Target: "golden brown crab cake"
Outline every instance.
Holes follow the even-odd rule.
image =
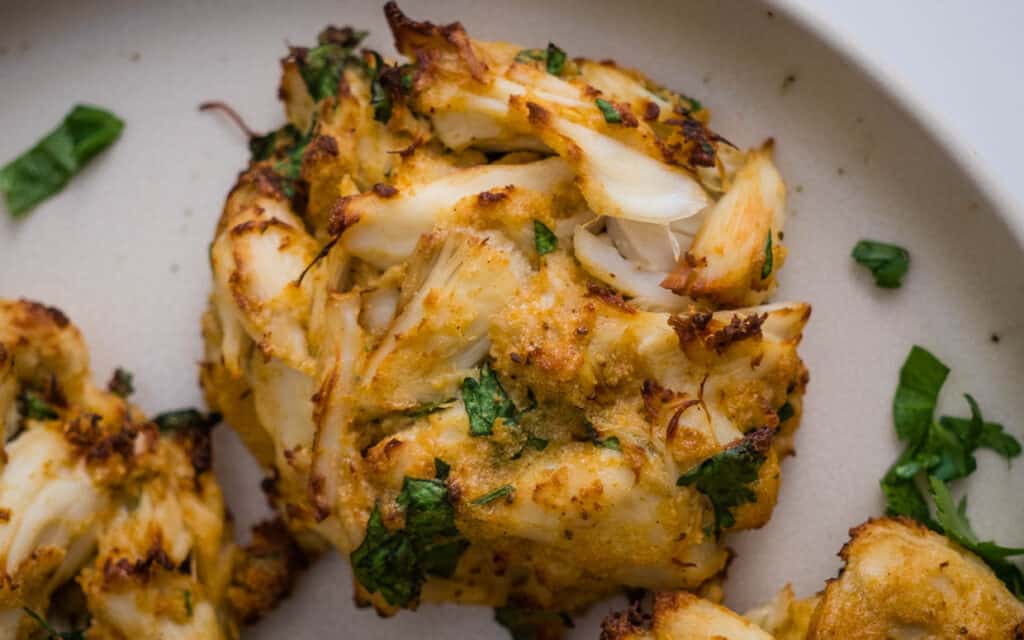
[[[900,637],[935,638],[1016,638],[1024,634],[1024,603],[1016,599],[983,561],[953,542],[915,522],[903,519],[879,519],[851,530],[851,539],[839,553],[846,565],[839,577],[829,582],[811,623],[809,637],[822,640],[855,636],[868,639]]]
[[[386,61],[372,51],[354,52],[360,38],[352,29],[327,28],[314,49],[293,49],[284,66],[283,97],[292,128],[274,134],[229,195],[212,247],[213,296],[202,326],[207,349],[201,379],[210,403],[225,414],[273,478],[272,497],[291,529],[311,548],[330,543],[352,559],[359,598],[386,613],[427,599],[554,610],[579,608],[624,586],[695,589],[722,570],[729,557],[721,535],[767,523],[779,488],[779,459],[791,450],[808,375],[796,351],[810,310],[805,303],[764,304],[783,260],[784,187],[766,146],[744,155],[706,128],[709,115],[699,104],[618,66],[470,39],[459,24],[440,26],[409,20],[391,3],[384,9],[407,65]]]
[[[244,589],[255,574],[235,569],[256,560],[232,542],[221,493],[211,469],[209,420],[193,410],[164,414],[153,423],[125,398],[131,387],[120,377],[105,391],[92,383],[88,354],[79,331],[59,310],[29,301],[0,301],[0,410],[6,434],[0,478],[0,556],[4,576],[0,588],[0,638],[37,638],[51,609],[85,618],[89,638],[161,637],[166,638],[229,638],[237,636],[238,620],[257,618],[262,609],[227,604],[228,585]],[[51,600],[56,590],[76,583],[84,595],[83,604],[70,610]],[[290,585],[290,573],[263,587],[278,598]],[[280,550],[295,549],[290,542]]]
[[[845,564],[838,578],[830,580],[821,594],[798,601],[788,585],[770,602],[741,616],[725,608],[687,593],[658,593],[652,615],[643,615],[638,608],[613,614],[604,621],[602,638],[644,638],[672,640],[695,638],[806,640],[861,638],[870,640],[921,638],[940,640],[960,638],[1018,638],[1024,631],[1024,604],[1016,598],[981,559],[919,523],[905,519],[875,519],[851,530],[851,539],[839,553]]]

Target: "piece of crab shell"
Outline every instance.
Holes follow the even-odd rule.
[[[437,223],[442,222],[460,200],[497,188],[512,185],[519,189],[551,194],[571,183],[572,173],[564,162],[555,157],[540,161],[514,165],[488,165],[461,169],[427,184],[412,186],[384,196],[372,191],[347,199],[339,215],[352,224],[344,231],[341,242],[351,254],[379,268],[386,268],[405,260],[413,251],[420,236],[430,231]]]
[[[590,126],[575,122],[553,110],[550,104],[543,105],[528,98],[513,96],[510,101],[513,112],[535,132],[537,136],[570,164],[576,174],[576,182],[592,210],[602,215],[655,223],[668,223],[695,215],[712,202],[702,186],[683,169],[671,166],[656,158],[652,132],[646,131],[619,133],[648,149],[640,148],[594,128],[593,117],[601,117],[595,105],[585,118]]]
[[[636,264],[623,257],[606,235],[598,236],[587,229],[592,225],[578,225],[573,236],[573,246],[575,257],[587,273],[616,290],[632,298],[632,302],[644,308],[652,310],[680,310],[692,305],[692,300],[685,296],[677,295],[659,286],[665,276],[665,272],[645,271]]]
[[[771,159],[772,145],[770,141],[763,146],[748,153],[746,163],[736,175],[735,180],[723,197],[709,209],[704,222],[684,257],[662,284],[665,288],[699,299],[706,299],[721,306],[747,306],[764,301],[774,288],[775,275],[784,262],[785,250],[780,241],[785,219],[785,186]],[[771,269],[765,274],[769,234],[771,238]]]

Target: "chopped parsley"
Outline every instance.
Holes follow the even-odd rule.
[[[386,123],[390,120],[392,113],[392,105],[390,96],[381,83],[381,74],[384,69],[384,64],[380,55],[376,52],[371,52],[367,53],[373,59],[373,67],[367,66],[367,72],[371,79],[371,106],[373,110],[375,120],[382,123]]]
[[[208,430],[217,425],[221,420],[221,415],[213,412],[205,414],[194,408],[185,408],[161,413],[155,416],[152,421],[156,424],[161,432],[178,432],[196,430],[203,431]]]
[[[532,448],[538,451],[542,451],[545,450],[549,443],[548,439],[541,438],[531,435],[527,439],[525,446]]]
[[[899,288],[902,283],[902,278],[908,271],[910,260],[909,252],[904,248],[891,244],[867,240],[861,240],[855,246],[851,255],[856,262],[868,268],[872,273],[877,286],[883,288]]]
[[[586,428],[585,440],[591,442],[595,445],[617,451],[621,451],[621,446],[618,437],[614,436],[605,439],[601,439],[600,434],[594,426],[589,420],[585,420],[585,430]]]
[[[434,461],[435,471],[435,478],[442,481],[446,480],[449,477],[451,468],[450,465],[443,460],[435,457]]]
[[[937,523],[945,534],[960,545],[978,555],[1006,585],[1009,590],[1019,599],[1024,600],[1024,574],[1019,567],[1009,561],[1010,557],[1024,555],[1024,548],[1009,548],[1001,546],[992,541],[980,541],[971,526],[966,514],[966,496],[955,506],[946,483],[935,477],[929,477],[929,489],[935,502]]]
[[[0,188],[10,214],[19,218],[35,205],[60,191],[90,160],[109,146],[120,136],[124,126],[123,121],[105,109],[84,105],[76,105],[64,118],[60,125],[49,133],[34,146],[0,168]]]
[[[558,239],[549,227],[539,220],[535,219],[533,221],[536,251],[540,257],[556,250],[558,245]]]
[[[282,187],[284,195],[290,199],[295,197],[297,190],[297,186],[301,178],[302,161],[306,150],[313,137],[313,133],[316,127],[315,117],[309,131],[295,140],[293,144],[285,149],[284,158],[274,165],[274,170],[283,178]]]
[[[752,431],[734,445],[705,460],[701,464],[678,478],[677,486],[694,485],[711,503],[715,519],[713,530],[716,535],[735,524],[734,509],[746,503],[756,502],[757,496],[750,486],[758,480],[760,467],[766,459],[765,452],[769,446],[772,433],[770,427]]]
[[[184,590],[184,603],[187,616],[190,618],[193,616],[193,612],[192,595],[190,590]]]
[[[472,504],[481,506],[486,505],[500,498],[505,498],[515,494],[515,488],[511,485],[504,485],[472,501]]]
[[[515,61],[520,63],[543,62],[548,73],[557,76],[561,76],[567,59],[566,52],[553,43],[549,43],[546,49],[527,49],[519,51],[515,57]]]
[[[766,238],[766,241],[764,249],[764,260],[761,271],[761,279],[763,280],[768,278],[772,273],[774,266],[774,262],[772,246],[772,232],[769,228]]]
[[[795,411],[791,403],[788,401],[781,406],[777,412],[778,419],[780,424],[790,419],[795,415]]]
[[[119,366],[115,370],[107,386],[109,391],[125,399],[134,392],[133,379],[133,374]]]
[[[494,610],[495,621],[508,630],[513,640],[541,640],[547,638],[555,638],[564,636],[564,629],[574,627],[571,619],[566,613],[557,613],[541,610],[516,607],[501,607]]]
[[[299,71],[313,100],[318,101],[337,94],[342,73],[346,63],[352,59],[352,51],[368,34],[361,31],[350,31],[340,40],[331,38],[328,30],[319,36],[319,45],[309,50],[300,60]]]
[[[465,378],[462,383],[461,394],[469,419],[471,436],[492,436],[494,423],[500,418],[507,424],[515,425],[517,421],[517,413],[515,405],[504,390],[488,362],[481,369],[479,379]]]
[[[515,58],[515,61],[521,63],[528,63],[532,61],[546,61],[547,53],[541,49],[526,49],[518,52]]]
[[[422,586],[428,575],[450,578],[456,569],[458,560],[470,543],[460,535],[455,523],[455,514],[447,486],[439,479],[417,479],[406,477],[396,503],[404,510],[405,522],[401,529],[390,530],[384,525],[379,506],[375,505],[368,522],[364,540],[351,555],[353,570],[358,581],[371,593],[379,593],[392,606],[408,607],[418,600]],[[438,475],[450,467],[438,460],[434,460]]]
[[[292,145],[302,137],[298,129],[290,123],[281,128],[263,135],[254,135],[250,138],[248,143],[251,156],[251,162],[259,162],[271,158],[280,148]]]
[[[404,415],[411,418],[419,418],[450,408],[455,400],[449,399],[443,401],[424,404],[405,411]]]
[[[1021,454],[1021,444],[997,423],[986,422],[975,399],[965,394],[971,418],[943,416],[936,421],[933,417],[939,394],[950,369],[924,348],[914,346],[903,365],[893,404],[894,423],[898,438],[907,445],[905,449],[881,480],[888,515],[910,517],[949,537],[981,557],[1018,597],[1024,599],[1024,577],[1019,568],[1006,560],[1008,556],[1024,554],[1024,550],[1006,549],[991,542],[980,542],[971,529],[965,513],[966,501],[955,508],[946,483],[966,477],[978,468],[974,453],[981,448],[992,449],[1009,460]],[[934,518],[925,492],[920,488],[926,483],[937,510]]]
[[[610,124],[622,123],[622,119],[621,115],[614,105],[610,102],[601,98],[596,98],[595,103],[596,105],[601,112],[606,122]]]
[[[22,418],[42,421],[47,420],[53,420],[58,418],[58,414],[52,405],[48,402],[38,393],[30,389],[25,389],[18,396],[16,400],[16,405],[18,412]]]
[[[36,622],[46,635],[46,640],[85,640],[87,628],[75,630],[59,632],[43,617],[28,607],[22,607],[23,611]]]
[[[560,76],[563,70],[567,57],[565,51],[561,49],[553,43],[549,43],[547,47],[546,56],[546,69],[548,73],[556,76]]]

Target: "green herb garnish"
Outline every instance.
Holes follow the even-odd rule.
[[[795,415],[795,411],[791,403],[788,401],[781,406],[777,412],[778,419],[780,424],[790,419]]]
[[[388,603],[394,606],[408,607],[418,599],[422,585],[428,575],[450,578],[456,568],[459,557],[469,545],[468,541],[461,537],[455,525],[454,509],[446,485],[439,480],[425,480],[406,477],[396,502],[405,512],[405,527],[391,531],[384,526],[379,507],[375,506],[370,516],[364,540],[350,556],[356,579],[371,593],[380,593]]]
[[[87,628],[62,632],[56,631],[48,621],[40,615],[27,607],[23,607],[23,611],[39,625],[46,635],[46,640],[85,640]]]
[[[435,457],[434,461],[435,471],[435,479],[443,481],[449,477],[451,468],[450,465],[443,460]]]
[[[622,119],[621,115],[614,105],[610,102],[601,98],[596,98],[595,103],[601,112],[606,122],[610,124],[622,123]]]
[[[36,144],[0,169],[0,190],[3,194],[9,212],[16,217],[20,217],[36,204],[57,193],[94,157],[113,143],[120,135],[124,126],[123,121],[107,111],[100,108],[84,105],[76,105],[64,118],[61,124]]]
[[[191,618],[193,614],[192,595],[190,590],[184,590],[184,599],[185,609],[188,617]]]
[[[746,503],[755,502],[758,497],[750,486],[757,481],[760,468],[766,459],[765,452],[769,446],[772,430],[767,427],[750,433],[736,444],[705,460],[701,464],[678,478],[677,486],[694,485],[711,503],[715,517],[714,530],[715,535],[735,524],[734,509]]]
[[[954,505],[946,483],[969,476],[978,466],[974,453],[980,448],[989,448],[1009,459],[1021,454],[1021,444],[998,424],[986,422],[975,399],[969,395],[965,396],[970,409],[971,418],[943,416],[936,422],[934,412],[939,394],[950,369],[925,349],[914,345],[903,366],[893,404],[894,423],[898,438],[907,446],[881,481],[888,515],[910,517],[949,537],[980,556],[1019,598],[1024,599],[1024,579],[1019,568],[1005,560],[1008,556],[1024,554],[1024,550],[1006,549],[989,542],[980,542],[971,529],[965,513],[967,503],[963,500],[958,509]],[[935,503],[937,515],[933,518],[928,500],[919,483],[925,480]]]
[[[161,432],[178,432],[194,430],[208,430],[217,425],[221,420],[221,415],[214,412],[205,414],[194,408],[185,408],[161,413],[155,416],[152,421],[156,424]]]
[[[133,393],[134,393],[133,376],[130,372],[118,366],[115,370],[107,386],[109,391],[125,399]]]
[[[764,249],[764,260],[761,271],[761,279],[763,280],[769,277],[773,270],[774,262],[772,247],[772,232],[770,228],[766,237],[766,241]]]
[[[539,220],[534,219],[533,223],[535,235],[535,246],[539,256],[543,256],[556,250],[558,245],[558,239],[549,227]]]
[[[521,63],[528,63],[532,61],[546,61],[547,55],[547,51],[540,49],[526,49],[518,52],[515,58],[515,61]]]
[[[966,515],[966,497],[961,500],[958,506],[954,506],[953,500],[946,483],[936,477],[929,477],[929,487],[936,506],[936,519],[943,532],[960,545],[978,555],[1006,585],[1011,592],[1019,599],[1024,600],[1024,574],[1019,567],[1006,559],[1010,557],[1024,555],[1024,548],[1010,548],[1001,546],[992,541],[980,541],[972,528]]]
[[[255,135],[251,136],[248,143],[251,156],[251,162],[259,162],[270,158],[281,148],[287,147],[299,140],[302,136],[298,129],[290,123],[281,128],[263,135]]]
[[[481,369],[479,379],[465,378],[462,383],[461,394],[470,422],[470,433],[474,436],[487,436],[493,434],[493,425],[500,418],[507,424],[516,424],[517,411],[515,406],[504,390],[488,362]]]
[[[413,418],[420,418],[450,408],[454,402],[453,398],[443,401],[424,404],[405,411],[403,415]]]
[[[883,288],[899,288],[902,283],[902,278],[908,271],[910,260],[910,256],[907,250],[899,246],[875,241],[861,240],[855,246],[851,254],[853,259],[860,264],[868,268],[872,273],[877,286]]]
[[[542,451],[545,450],[549,443],[548,439],[541,438],[531,435],[527,439],[525,446],[530,447],[538,451]]]
[[[16,406],[19,414],[23,418],[42,421],[58,419],[59,415],[52,405],[48,402],[38,393],[30,389],[25,389],[18,396],[16,400]]]
[[[352,51],[366,36],[368,32],[348,30],[340,40],[332,38],[329,30],[320,34],[318,46],[310,49],[300,61],[299,71],[313,100],[318,101],[337,94],[341,76],[346,63],[352,60]]]
[[[556,76],[560,76],[563,70],[566,60],[566,53],[555,44],[549,43],[547,47],[546,56],[546,69],[548,73]]]
[[[392,105],[390,97],[387,91],[383,86],[380,79],[381,73],[384,68],[384,64],[380,55],[375,52],[369,52],[374,62],[373,68],[367,68],[371,78],[371,106],[373,109],[375,120],[382,123],[386,123],[390,120],[392,113]]]
[[[500,498],[503,498],[514,494],[516,488],[511,485],[504,485],[472,501],[472,504],[481,506],[486,505]]]

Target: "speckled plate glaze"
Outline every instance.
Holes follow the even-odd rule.
[[[572,54],[614,58],[700,99],[712,109],[714,128],[744,146],[775,138],[779,166],[790,187],[789,253],[778,298],[809,300],[815,308],[802,349],[812,376],[796,457],[785,462],[779,506],[766,528],[731,538],[738,556],[729,571],[728,602],[741,609],[768,598],[787,580],[804,596],[835,574],[848,528],[883,510],[878,480],[897,452],[889,411],[899,366],[912,344],[925,345],[952,367],[940,408],[962,414],[961,392],[973,393],[987,415],[1021,436],[1024,411],[1024,258],[994,188],[980,186],[898,96],[856,66],[812,27],[756,3],[670,1],[563,3],[535,0],[498,5],[461,1],[403,3],[410,15],[442,21],[461,20],[473,36],[541,46],[552,40]],[[128,2],[80,3],[44,1],[0,9],[0,158],[6,160],[31,144],[79,100],[107,106],[127,120],[124,138],[61,193],[19,223],[0,215],[0,296],[29,296],[61,307],[83,328],[101,377],[120,364],[136,372],[138,402],[149,411],[201,402],[195,367],[201,355],[198,320],[210,287],[206,251],[224,197],[247,156],[243,137],[222,119],[197,112],[200,101],[222,98],[238,108],[252,124],[269,129],[284,120],[275,97],[278,67],[286,42],[308,43],[326,22],[371,28],[371,46],[392,50],[379,4],[313,0],[306,2]],[[314,566],[288,601],[246,636],[252,638],[505,637],[486,609],[432,605],[387,621],[353,606],[349,569],[333,554]],[[978,532],[1007,544],[1024,546],[1019,487],[1024,486],[1024,464],[1011,468],[982,451],[978,472],[965,485],[971,494],[971,513]],[[217,467],[240,527],[265,514],[256,469],[230,430],[217,433]],[[848,254],[861,237],[894,241],[910,248],[914,263],[903,289],[879,291]],[[597,606],[578,622],[572,638],[594,639],[601,617],[621,600]]]

